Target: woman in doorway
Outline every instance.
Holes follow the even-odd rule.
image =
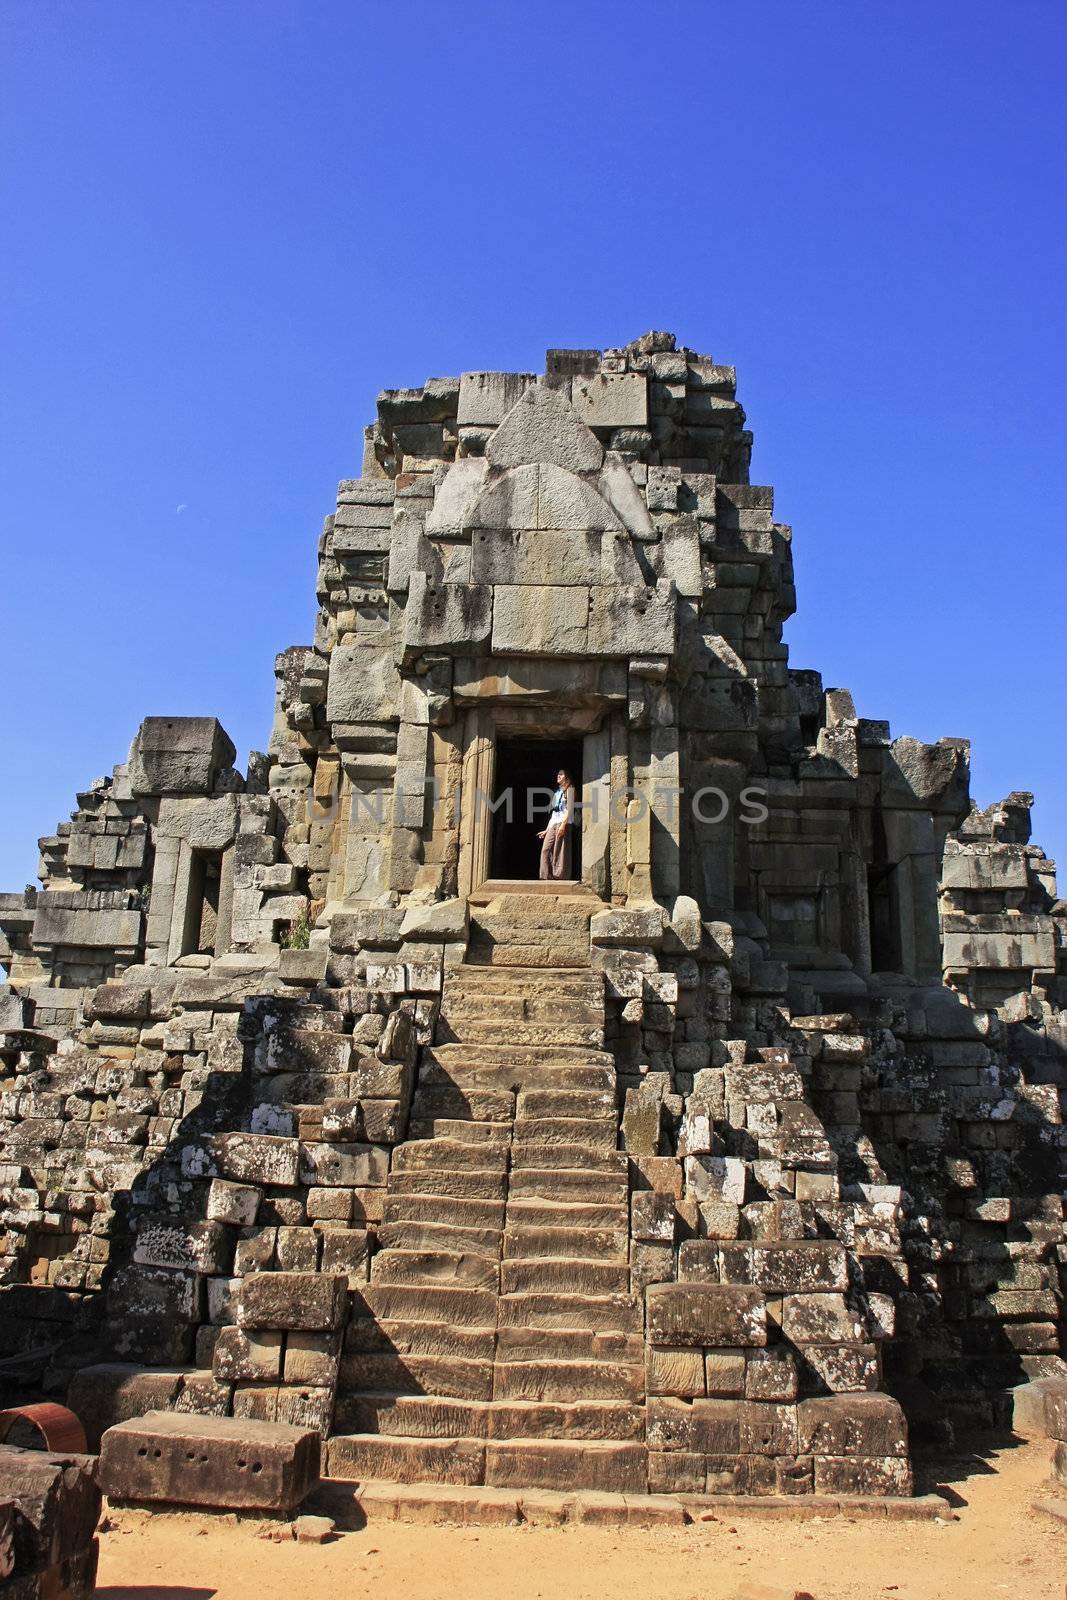
[[[570,774],[564,769],[559,769],[556,780],[557,786],[553,798],[548,826],[537,835],[543,841],[540,859],[539,876],[540,880],[565,880],[571,876],[571,837],[570,824],[573,816],[575,791]]]

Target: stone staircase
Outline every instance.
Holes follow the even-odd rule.
[[[487,890],[471,898],[467,962],[471,964],[543,969],[589,968],[589,923],[594,912],[602,908],[603,903],[578,884],[563,888],[530,884],[517,891]]]
[[[603,1049],[604,999],[601,975],[575,968],[519,967],[509,964],[461,967],[445,983],[439,1044],[425,1056],[413,1107],[411,1141],[397,1149],[363,1313],[349,1324],[329,1466],[331,1476],[527,1488],[645,1490],[643,1310],[640,1297],[630,1295],[627,1156],[618,1150],[614,1058]]]

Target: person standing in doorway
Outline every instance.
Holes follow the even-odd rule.
[[[539,872],[540,880],[564,880],[571,876],[571,823],[574,808],[575,790],[570,774],[564,769],[559,769],[556,780],[557,786],[553,797],[548,826],[537,835],[542,842]]]

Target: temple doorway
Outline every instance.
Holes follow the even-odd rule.
[[[580,799],[582,788],[582,739],[546,738],[523,735],[497,738],[491,834],[490,876],[495,880],[537,880],[541,845],[536,834],[546,826],[557,773],[562,767],[570,773]],[[573,881],[581,879],[581,813],[577,811],[573,820],[571,872]]]

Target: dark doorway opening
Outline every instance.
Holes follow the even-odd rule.
[[[493,879],[538,879],[541,842],[536,835],[547,825],[551,799],[561,767],[570,773],[580,800],[582,785],[582,743],[580,739],[551,739],[523,736],[497,739],[490,862],[490,874]],[[571,871],[574,880],[581,877],[581,814],[577,809],[572,820]]]
[[[220,905],[222,858],[222,852],[194,851],[182,943],[182,954],[215,954],[218,940],[218,924]]]
[[[897,866],[888,860],[888,850],[884,822],[880,807],[876,806],[873,818],[872,839],[874,859],[867,865],[867,882],[871,964],[872,971],[894,973],[902,970],[899,908],[895,878]]]

